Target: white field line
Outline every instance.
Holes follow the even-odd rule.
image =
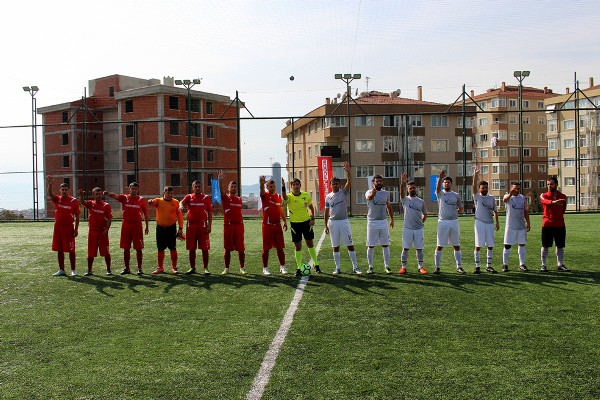
[[[296,289],[294,296],[279,328],[264,358],[260,368],[253,382],[252,387],[247,394],[246,399],[251,400],[257,400],[261,399],[268,384],[278,355],[293,321],[294,315],[297,309],[310,276],[303,276],[300,280]],[[316,250],[318,255],[323,241],[325,237],[324,231],[317,245]]]

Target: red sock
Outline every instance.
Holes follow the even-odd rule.
[[[64,252],[60,251],[57,252],[57,256],[59,267],[59,269],[64,271],[65,267],[65,261]]]
[[[225,268],[229,270],[231,258],[231,253],[229,250],[225,250],[224,257]]]
[[[105,260],[107,269],[107,271],[111,271],[111,257],[112,256],[109,255],[105,256]]]
[[[285,265],[285,254],[282,248],[277,248],[277,254],[279,261],[280,265],[283,266]]]
[[[208,268],[209,258],[209,254],[208,250],[202,250],[202,255],[203,265],[205,269]]]
[[[177,250],[170,250],[170,256],[173,270],[174,269],[177,267],[178,258],[178,255]]]
[[[124,261],[125,269],[128,270],[130,269],[130,249],[124,249]]]
[[[158,251],[157,255],[158,267],[159,269],[163,269],[164,268],[164,264],[165,252],[163,251]]]
[[[93,271],[92,270],[93,263],[94,259],[93,257],[88,257],[87,260],[87,267],[89,272]]]
[[[245,252],[243,251],[239,252],[238,253],[238,257],[240,265],[240,268],[244,268],[245,266]]]
[[[262,253],[262,258],[263,268],[267,268],[268,266],[269,250],[263,250]]]
[[[69,253],[69,258],[71,270],[73,270],[73,272],[76,268],[76,254],[74,251]]]
[[[195,269],[196,267],[196,251],[194,250],[190,250],[189,253],[190,268]]]
[[[136,256],[138,269],[140,269],[142,268],[142,264],[143,256],[142,249],[137,249],[136,252]]]

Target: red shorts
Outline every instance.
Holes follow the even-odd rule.
[[[141,221],[138,223],[130,223],[123,221],[122,225],[120,243],[120,248],[127,249],[131,248],[131,244],[133,243],[133,248],[137,250],[144,248],[144,234],[142,225]]]
[[[263,223],[262,226],[263,246],[263,250],[268,250],[272,248],[285,248],[283,232],[282,226],[279,224],[272,225]]]
[[[73,235],[74,233],[74,226],[71,224],[56,224],[55,222],[54,227],[52,242],[52,251],[75,252],[75,239]]]
[[[209,234],[206,233],[206,228],[198,226],[188,226],[186,229],[186,250],[195,250],[198,248],[202,250],[210,250],[210,241]]]
[[[92,258],[97,256],[99,249],[100,256],[105,257],[110,254],[109,251],[109,240],[108,235],[103,235],[103,230],[89,230],[88,239],[88,258]]]
[[[244,238],[244,226],[242,222],[238,224],[232,224],[224,225],[224,249],[230,251],[235,250],[239,252],[245,251]]]

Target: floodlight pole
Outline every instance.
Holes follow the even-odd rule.
[[[39,90],[38,86],[32,85],[31,87],[27,86],[23,87],[23,90],[29,93],[32,99],[32,151],[33,187],[33,220],[39,220],[39,208],[38,185],[38,174],[37,139],[37,102],[35,96]]]
[[[346,83],[346,101],[347,123],[348,149],[348,162],[352,167],[351,158],[352,151],[351,138],[350,110],[351,91],[350,84],[353,80],[357,79],[361,79],[361,74],[351,74],[347,73],[345,74],[335,74],[335,79],[341,80]],[[351,187],[349,193],[350,197],[349,208],[349,215],[352,216],[352,206],[353,202],[352,193]]]
[[[514,77],[519,81],[518,92],[519,116],[519,176],[519,183],[524,186],[523,163],[523,149],[524,145],[523,130],[523,85],[522,83],[524,79],[530,75],[530,71],[514,71]]]
[[[194,79],[192,80],[187,79],[183,80],[175,80],[175,85],[180,85],[185,87],[187,91],[187,146],[187,182],[188,188],[192,188],[191,154],[192,152],[192,141],[191,139],[192,135],[191,112],[191,89],[197,84],[201,84],[201,79]],[[204,157],[204,154],[201,154],[201,157]]]

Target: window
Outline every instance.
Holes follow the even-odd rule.
[[[173,121],[172,120],[169,124],[169,130],[171,135],[179,135],[180,133],[179,126],[179,122]]]
[[[179,173],[172,173],[171,176],[171,186],[178,187],[182,186],[181,185],[181,177]]]
[[[547,122],[547,130],[550,132],[555,132],[557,129],[557,120],[555,119],[548,119]]]
[[[211,125],[207,125],[206,128],[206,137],[209,139],[214,139],[215,137],[214,128],[215,127]]]
[[[370,116],[356,116],[358,117],[354,117],[354,125],[357,126],[373,126],[373,118]]]
[[[530,107],[530,103],[529,100],[523,100],[522,103],[523,104],[523,108],[528,108]]]
[[[63,155],[63,161],[62,163],[63,167],[68,168],[69,166],[69,156],[65,155],[64,157]]]
[[[563,142],[563,147],[566,149],[570,148],[574,148],[575,146],[575,139],[564,139]]]
[[[586,136],[580,136],[579,141],[579,147],[587,147],[588,145],[588,141]]]
[[[367,201],[365,196],[366,192],[364,191],[356,191],[356,203],[359,204],[367,204]]]
[[[394,153],[398,152],[398,138],[395,136],[384,136],[383,139],[383,152],[386,153]]]
[[[506,157],[507,155],[507,148],[505,147],[497,147],[492,150],[492,156],[495,157]]]
[[[69,141],[69,134],[67,133],[63,133],[62,136],[62,145],[68,145]]]
[[[517,124],[517,116],[515,115],[509,115],[509,124]]]
[[[62,122],[64,123],[68,122],[69,118],[68,112],[67,111],[63,111],[62,114]]]
[[[495,98],[491,100],[491,106],[492,108],[501,107],[506,107],[506,98]]]
[[[545,173],[547,172],[547,168],[546,164],[538,164],[538,173]]]
[[[580,166],[583,167],[588,167],[588,161],[589,161],[585,155],[584,155],[580,157]]]
[[[214,162],[215,160],[215,150],[210,149],[208,150],[207,151],[207,162]]]
[[[409,144],[409,151],[412,152],[423,152],[423,137],[419,136],[414,136],[410,139]]]
[[[486,110],[487,108],[487,102],[483,101],[477,103],[479,107],[483,110]]]
[[[465,120],[465,128],[472,128],[474,125],[474,118],[472,117],[466,117]],[[463,122],[462,116],[458,116],[457,119],[457,126],[458,128],[462,128]]]
[[[434,127],[447,127],[449,126],[448,117],[449,116],[443,115],[433,115],[431,118],[431,126]]]
[[[396,187],[384,187],[383,189],[389,192],[389,199],[390,203],[396,204],[398,203],[399,195],[399,189],[396,185]]]
[[[488,158],[489,154],[489,150],[485,149],[481,149],[480,152],[480,158]]]
[[[369,176],[375,175],[374,170],[374,166],[357,166],[356,169],[356,177],[359,178],[365,178]]]
[[[213,113],[213,103],[208,101],[206,101],[205,104],[205,110],[207,115],[212,115]]]
[[[492,189],[495,190],[500,190],[501,182],[500,184],[500,179],[492,179]]]
[[[563,129],[566,130],[575,129],[575,120],[564,120],[563,123]]]
[[[309,175],[309,181],[312,181],[313,179],[313,170],[311,169],[308,171]]]
[[[431,142],[431,151],[434,152],[447,152],[448,150],[448,140],[446,139],[432,139]]]
[[[576,197],[574,196],[567,196],[567,205],[575,205]]]
[[[414,164],[414,169],[413,176],[416,177],[423,177],[425,176],[424,171],[424,161],[415,161]]]
[[[508,168],[506,164],[503,164],[496,163],[492,164],[492,174],[505,174],[508,172]]]
[[[510,165],[510,173],[517,173],[518,171],[518,164],[512,163]]]
[[[409,125],[413,127],[421,127],[422,125],[422,116],[420,115],[410,115],[409,118]]]
[[[531,187],[531,181],[527,180],[524,180],[523,185],[523,189],[530,189]]]
[[[473,176],[473,163],[469,161],[469,162],[466,163],[466,176]],[[457,172],[456,176],[460,177],[464,176],[463,174],[465,165],[463,163],[459,163],[458,165],[457,163]]]
[[[514,108],[518,107],[517,106],[517,100],[513,99],[510,99],[509,102],[509,107]]]
[[[314,150],[315,157],[319,155],[319,145],[315,145]]]
[[[523,132],[523,140],[526,141],[531,141],[531,133],[529,132]]]
[[[136,176],[132,174],[128,174],[127,176],[126,174],[126,186],[128,186],[132,183],[136,181],[135,177]]]
[[[547,140],[546,133],[541,132],[539,133],[538,134],[538,141],[542,141],[545,142]]]
[[[557,159],[553,157],[549,157],[548,160],[548,168],[556,168],[558,166],[557,161]]]
[[[488,125],[488,118],[486,117],[482,118],[479,118],[479,126],[484,126]]]
[[[526,173],[531,173],[531,164],[523,164],[523,172]]]
[[[488,174],[489,172],[489,166],[487,165],[482,165],[480,168],[480,173],[483,174]]]
[[[384,162],[384,178],[397,178],[398,176],[398,166],[397,162]]]
[[[538,116],[538,124],[541,125],[545,125],[546,123],[546,118],[542,116]]]
[[[170,160],[173,161],[180,161],[180,153],[179,148],[173,147],[171,147],[170,150]]]
[[[125,113],[131,113],[134,111],[133,100],[126,100],[125,103]]]
[[[557,150],[558,139],[554,138],[550,138],[552,139],[548,139],[548,150]]]
[[[174,110],[179,110],[179,97],[177,96],[169,96],[169,109]]]
[[[523,157],[530,157],[531,155],[531,149],[529,148],[523,148]]]
[[[439,175],[442,170],[447,172],[448,174],[448,164],[432,164],[431,167],[431,175]]]
[[[588,175],[586,174],[580,174],[580,185],[583,186],[587,186],[588,184]]]
[[[542,101],[537,101],[537,108],[540,109],[544,109],[544,102]]]
[[[312,147],[308,147],[307,150],[307,152],[308,158],[312,158]],[[312,181],[312,178],[311,179]]]
[[[345,125],[345,117],[341,116],[336,116],[338,117],[329,117],[321,119],[321,128],[324,129],[332,127],[344,127]]]
[[[575,184],[575,177],[564,177],[564,185],[567,186],[574,186]]]
[[[303,150],[299,149],[297,155],[298,153],[298,160],[301,160],[302,158],[302,151]]]
[[[472,148],[472,137],[468,136],[465,136],[466,146],[465,152],[470,152]],[[463,150],[463,138],[461,137],[457,137],[457,150],[458,152],[462,152]]]
[[[543,189],[545,189],[547,184],[546,180],[538,180],[538,188]]]
[[[391,115],[392,116],[384,116],[383,119],[383,126],[388,127],[394,127],[399,126],[399,116],[395,116]]]
[[[530,124],[530,116],[523,116],[523,124]]]
[[[190,126],[189,127],[190,131],[190,135],[194,137],[199,137],[202,127],[201,129],[201,124],[192,122]]]
[[[134,125],[132,124],[128,124],[126,125],[125,126],[125,138],[133,138],[134,136]]]
[[[192,147],[190,150],[188,157],[190,161],[201,161],[201,158],[202,154],[199,148]]]
[[[188,110],[188,106],[191,112],[200,112],[200,99],[198,98],[193,98],[192,96],[190,104],[188,104],[188,99],[186,99],[186,110]],[[190,106],[191,104],[191,108]]]
[[[571,158],[565,158],[563,162],[564,162],[564,167],[575,167],[575,159]]]
[[[126,162],[129,163],[133,163],[134,161],[134,150],[126,150]]]
[[[355,140],[355,151],[358,152],[373,152],[375,151],[374,140],[370,139],[357,139],[359,140]]]
[[[510,148],[509,151],[510,157],[518,157],[518,148]]]
[[[299,171],[298,174],[299,179],[302,180],[303,172],[301,171]]]

